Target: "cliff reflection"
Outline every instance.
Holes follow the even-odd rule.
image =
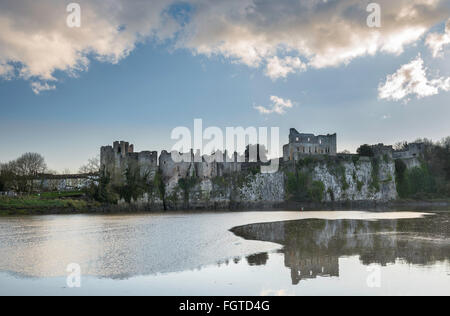
[[[297,284],[304,279],[316,278],[317,276],[330,277],[339,277],[339,258],[358,255],[362,263],[366,265],[375,263],[383,266],[396,263],[397,259],[413,265],[432,265],[439,261],[450,260],[450,248],[449,217],[448,213],[442,213],[437,215],[418,219],[384,220],[375,221],[353,220],[321,220],[315,219],[298,221],[255,224],[238,227],[231,229],[235,234],[249,240],[256,240],[274,242],[284,245],[283,249],[285,266],[291,269],[292,284]],[[260,253],[250,260],[246,258],[250,265],[263,264],[268,260]]]

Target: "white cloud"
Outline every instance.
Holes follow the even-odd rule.
[[[443,50],[444,46],[450,44],[450,19],[449,19],[446,24],[445,31],[443,34],[435,33],[430,34],[427,38],[426,43],[431,50],[433,54],[433,57],[439,57],[443,55]]]
[[[32,82],[31,85],[33,92],[38,95],[42,92],[45,91],[55,90],[56,88],[56,86],[54,85],[50,85],[47,83],[36,82]]]
[[[380,52],[398,54],[402,53],[406,45],[415,43],[433,26],[447,19],[450,15],[450,7],[446,4],[447,0],[377,0],[382,9],[382,27],[373,29],[367,26],[367,2],[358,0],[283,0],[271,1],[249,0],[187,0],[192,9],[184,11],[186,18],[171,13],[170,7],[179,1],[172,0],[109,0],[99,1],[77,0],[81,7],[81,28],[67,28],[65,2],[50,0],[22,0],[18,1],[0,1],[0,76],[16,74],[26,80],[54,83],[57,79],[54,73],[61,71],[71,74],[87,70],[92,59],[115,63],[128,56],[138,43],[150,38],[160,40],[171,39],[174,48],[187,48],[195,54],[224,57],[233,62],[240,63],[253,67],[265,67],[265,73],[273,79],[284,78],[295,72],[304,71],[306,67],[323,68],[349,63],[355,58]],[[20,65],[16,72],[6,65]]]
[[[415,43],[434,25],[448,18],[450,9],[443,0],[380,0],[376,2],[381,5],[383,26],[379,28],[369,28],[366,23],[367,17],[367,2],[358,0],[344,0],[326,1],[312,0],[294,1],[290,0],[268,1],[242,0],[194,0],[196,8],[192,21],[183,31],[186,36],[183,45],[200,54],[224,56],[252,67],[264,65],[275,57],[287,53],[292,56],[304,58],[310,67],[323,68],[347,63],[355,58],[367,55],[373,55],[380,51],[395,54],[402,53],[406,45]]]
[[[7,65],[11,63],[20,64],[18,71],[18,76],[26,80],[37,80],[49,82],[56,81],[55,72],[62,71],[73,74],[87,69],[91,58],[107,62],[116,63],[127,56],[135,47],[136,43],[156,33],[160,39],[165,35],[164,30],[171,29],[170,21],[166,20],[163,11],[168,2],[163,0],[149,1],[136,1],[130,2],[123,0],[95,1],[81,0],[77,1],[81,6],[81,28],[69,28],[66,23],[67,14],[65,2],[49,0],[23,0],[19,1],[0,1],[0,65]],[[0,75],[4,75],[3,67],[0,67]]]
[[[427,78],[427,70],[424,66],[424,62],[420,55],[408,64],[404,65],[394,74],[387,76],[386,82],[384,84],[380,84],[379,89],[379,98],[396,101],[404,100],[407,102],[409,101],[408,97],[414,94],[417,98],[421,98],[438,94],[440,90],[446,91],[450,91],[450,78],[446,78],[442,77],[431,80]]]
[[[297,57],[292,57],[288,56],[283,59],[281,59],[276,56],[268,59],[266,70],[266,75],[270,77],[273,81],[280,78],[286,78],[288,74],[293,73],[297,71],[302,71],[306,70],[307,66]]]
[[[293,104],[291,100],[287,99],[283,99],[279,97],[275,96],[271,96],[270,99],[272,103],[269,107],[259,106],[255,106],[254,108],[262,114],[266,114],[264,115],[275,113],[280,115],[285,114],[286,109],[292,108]]]

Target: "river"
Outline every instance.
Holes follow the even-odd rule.
[[[0,295],[245,295],[450,295],[450,240],[449,223],[450,215],[447,211],[429,212],[385,212],[339,211],[307,212],[266,211],[262,212],[227,212],[175,213],[126,215],[74,215],[11,217],[0,217]],[[81,287],[69,287],[67,281],[70,272],[66,270],[71,263],[81,268]]]

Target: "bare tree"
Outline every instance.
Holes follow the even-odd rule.
[[[71,170],[67,168],[65,168],[62,172],[61,174],[64,175],[70,175],[71,174]]]
[[[15,174],[19,176],[27,176],[25,177],[35,176],[46,171],[47,167],[45,160],[43,156],[37,153],[26,153],[13,162],[15,168]]]
[[[445,148],[449,149],[450,147],[450,136],[444,138],[440,141],[440,145]]]
[[[98,156],[97,157],[89,159],[87,163],[87,164],[84,165],[80,167],[79,172],[81,174],[87,174],[96,173],[100,171],[100,160]]]
[[[398,142],[393,146],[394,150],[399,151],[404,151],[408,149],[408,142],[406,141],[401,141],[403,142]]]

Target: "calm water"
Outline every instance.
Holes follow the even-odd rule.
[[[18,217],[0,218],[0,295],[20,294],[31,295],[249,295],[330,295],[335,294],[400,295],[413,294],[434,295],[450,295],[450,233],[449,226],[450,212],[399,212],[379,213],[345,211],[341,212],[263,212],[163,214],[102,216],[93,215]],[[81,288],[68,288],[66,267],[72,263],[78,264],[82,271]]]

